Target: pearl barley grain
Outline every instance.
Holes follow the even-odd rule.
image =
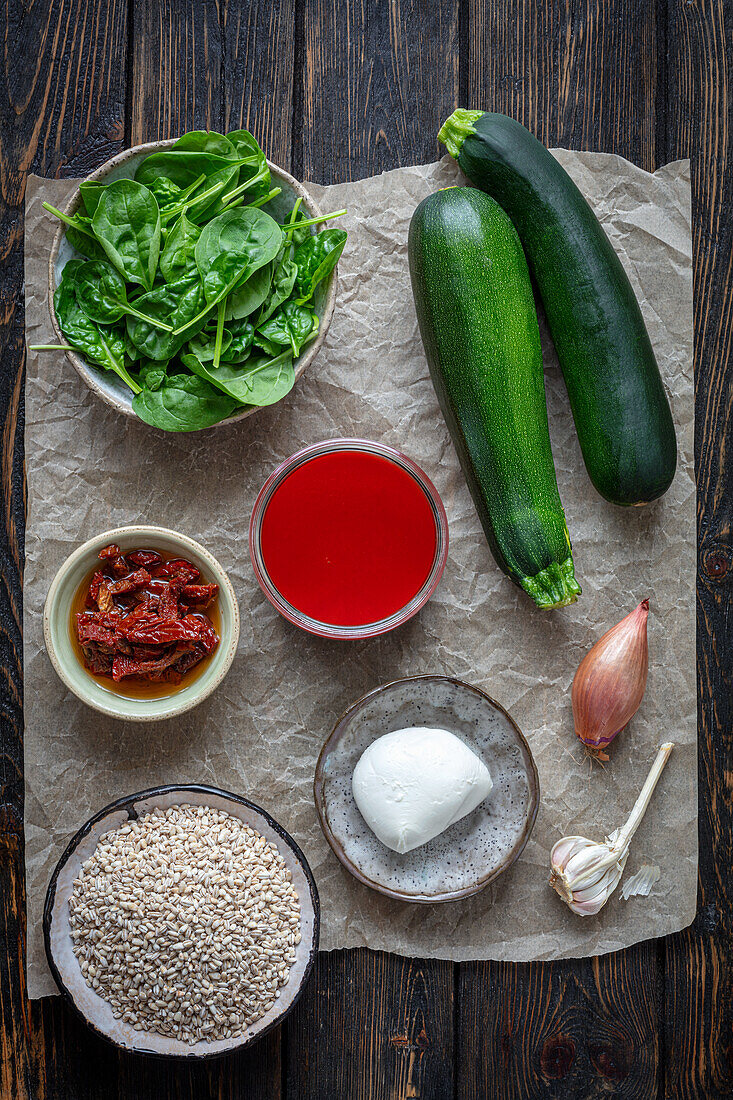
[[[74,882],[69,905],[72,945],[86,982],[110,1004],[114,1015],[139,1030],[152,1031],[188,1043],[238,1037],[271,1008],[288,979],[300,938],[300,906],[290,872],[276,846],[236,817],[211,808],[183,804],[164,809],[157,808],[102,836]]]

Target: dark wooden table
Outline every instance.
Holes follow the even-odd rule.
[[[733,99],[733,6],[726,0],[174,0],[9,0],[5,5],[0,114],[1,185],[0,406],[2,413],[0,588],[0,1091],[1,1100],[102,1098],[295,1100],[579,1097],[710,1098],[733,1096],[733,787],[730,623],[733,568],[730,432],[733,398]],[[547,144],[617,152],[649,170],[678,157],[692,157],[694,227],[699,558],[698,617],[700,876],[698,916],[690,930],[599,959],[526,965],[423,962],[359,951],[321,955],[307,993],[286,1025],[249,1052],[203,1067],[181,1067],[122,1054],[90,1034],[56,998],[28,1004],[24,979],[24,936],[21,617],[24,522],[23,437],[23,207],[26,173],[80,177],[127,145],[200,128],[250,127],[272,159],[303,178],[333,183],[436,157],[439,124],[457,104],[503,111],[523,121]]]

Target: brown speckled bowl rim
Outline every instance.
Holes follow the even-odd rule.
[[[122,721],[151,723],[177,717],[193,709],[210,696],[220,685],[230,670],[237,651],[241,626],[239,607],[233,585],[227,573],[213,554],[195,540],[177,531],[156,525],[133,524],[101,532],[82,543],[65,559],[56,572],[50,586],[44,603],[43,616],[44,643],[53,668],[65,686],[86,705],[97,712]],[[161,535],[178,544],[183,555],[193,552],[206,562],[220,588],[220,598],[225,593],[231,609],[233,624],[228,636],[220,638],[220,644],[226,648],[226,658],[217,676],[190,699],[176,703],[176,693],[158,698],[170,701],[170,705],[160,713],[131,712],[123,713],[116,709],[113,703],[106,706],[87,695],[67,673],[65,666],[53,642],[51,620],[55,602],[59,599],[59,591],[66,574],[86,555],[109,543],[115,543],[120,537],[134,534],[142,539],[153,539]],[[95,560],[93,556],[88,563],[91,569]]]
[[[349,707],[341,716],[323,745],[317,761],[314,779],[314,799],[320,825],[331,848],[341,863],[359,882],[384,895],[398,901],[427,904],[441,903],[459,900],[480,892],[513,864],[522,852],[532,831],[538,813],[540,790],[538,771],[527,740],[508,711],[480,688],[453,677],[427,674],[393,680],[368,692]],[[324,763],[326,758],[343,736],[354,715],[376,696],[401,685],[428,682],[448,683],[479,696],[504,716],[514,730],[526,767],[529,791],[529,806],[524,826],[514,847],[492,871],[471,886],[438,894],[410,894],[382,885],[369,878],[347,856],[330,828],[325,803]]]
[[[77,1015],[92,1031],[106,1042],[130,1054],[139,1054],[152,1058],[181,1061],[212,1061],[235,1053],[258,1041],[281,1023],[292,1011],[302,995],[311,975],[318,950],[320,931],[320,900],[314,876],[305,856],[296,841],[267,811],[247,798],[212,786],[196,784],[168,784],[153,787],[113,801],[92,816],[73,836],[55,867],[47,888],[42,921],[45,952],[52,975],[63,998]],[[245,806],[259,814],[290,848],[301,866],[308,883],[313,914],[313,936],[308,959],[299,988],[286,1008],[264,1028],[227,1049],[210,1053],[166,1053],[141,1047],[131,1048],[118,1042],[89,1020],[77,1004],[71,991],[64,982],[56,964],[51,945],[51,927],[58,878],[63,868],[80,843],[101,819],[120,810],[135,812],[136,803],[155,797],[179,792],[184,795],[188,792],[212,795]]]
[[[335,306],[338,282],[337,265],[331,274],[318,333],[315,340],[295,363],[295,382],[299,380],[320,350],[330,325]],[[141,423],[130,404],[119,397],[108,394],[99,383],[95,371],[78,352],[72,350],[64,352],[81,378],[100,399],[118,412]],[[102,181],[110,171],[140,153],[152,153],[173,146],[178,138],[139,144],[123,151],[106,161],[91,174],[79,180],[79,183]],[[66,343],[54,309],[54,293],[56,289],[55,264],[67,226],[61,221],[56,232],[49,258],[48,272],[49,286],[48,303],[53,328],[60,343]],[[319,217],[323,213],[308,190],[288,172],[267,159],[267,163],[272,174],[288,184],[302,200],[312,217]],[[251,406],[208,427],[215,428],[241,421],[259,411],[260,406]],[[70,216],[75,213],[81,202],[81,192],[77,186],[62,212]],[[319,232],[328,227],[324,224],[315,228]],[[195,431],[207,431],[207,427]],[[149,425],[152,430],[162,431]]]

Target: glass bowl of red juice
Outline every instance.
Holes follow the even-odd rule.
[[[249,530],[250,553],[257,578],[267,598],[286,619],[312,634],[337,639],[362,639],[385,633],[406,622],[424,606],[437,587],[448,556],[448,522],[442,502],[430,479],[413,461],[391,447],[362,439],[336,439],[310,445],[283,462],[266,481],[255,503]]]

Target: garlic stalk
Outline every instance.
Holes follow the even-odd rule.
[[[580,916],[588,916],[597,914],[615,890],[622,876],[626,863],[630,842],[644,815],[654,790],[673,747],[673,743],[665,743],[660,747],[648,776],[626,823],[606,837],[604,844],[579,836],[569,836],[558,841],[553,847],[550,858],[551,866],[550,884],[571,909]]]

